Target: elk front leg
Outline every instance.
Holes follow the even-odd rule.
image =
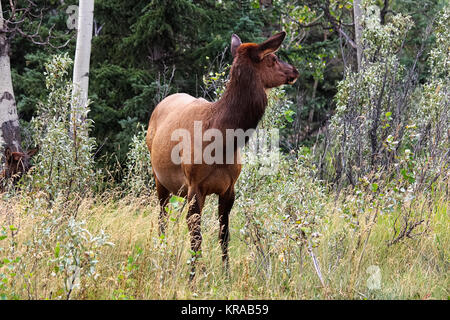
[[[222,252],[222,258],[226,271],[228,272],[229,265],[228,258],[228,245],[230,237],[229,234],[229,215],[235,200],[235,195],[234,188],[230,188],[225,194],[219,196],[219,221],[220,225],[219,236],[219,242],[221,246]]]

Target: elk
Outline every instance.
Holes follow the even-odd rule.
[[[0,191],[4,191],[5,180],[12,178],[14,183],[18,181],[22,175],[22,174],[27,172],[31,168],[30,159],[33,156],[39,151],[39,147],[31,149],[26,152],[14,152],[8,147],[6,147],[4,155],[5,159],[4,169],[0,173],[0,181],[2,181],[0,187]]]
[[[203,158],[195,162],[194,152],[197,147],[203,152],[208,144],[204,141],[190,141],[190,148],[180,150],[179,155],[184,160],[180,163],[173,161],[173,151],[179,141],[173,140],[173,132],[182,129],[194,136],[195,124],[200,122],[203,132],[212,128],[223,133],[231,129],[247,130],[256,128],[264,113],[268,102],[266,93],[268,89],[295,82],[299,75],[295,67],[281,60],[274,54],[280,47],[287,33],[283,31],[276,34],[259,44],[253,43],[242,43],[239,37],[233,33],[231,40],[231,51],[233,58],[229,79],[225,92],[217,102],[210,102],[202,98],[196,98],[184,93],[172,94],[161,101],[155,108],[151,116],[146,137],[146,143],[150,152],[152,168],[160,207],[159,224],[159,232],[164,234],[167,223],[167,214],[165,209],[171,194],[177,194],[187,199],[189,206],[186,218],[189,231],[192,251],[199,254],[202,240],[201,231],[201,215],[206,195],[215,194],[219,196],[218,207],[220,228],[219,233],[219,242],[221,246],[223,263],[228,271],[229,216],[235,199],[235,184],[241,172],[240,149],[243,145],[225,143],[221,154],[226,154],[231,151],[232,161],[217,163],[206,163]],[[195,274],[195,263],[192,264],[191,281]]]

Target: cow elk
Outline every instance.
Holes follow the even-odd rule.
[[[279,59],[275,54],[286,36],[286,32],[280,32],[261,43],[242,43],[239,37],[233,34],[231,40],[231,50],[233,61],[230,72],[230,78],[223,96],[217,102],[210,102],[202,98],[196,98],[184,93],[173,94],[167,97],[156,106],[150,118],[146,141],[150,153],[153,173],[156,183],[156,189],[160,206],[159,227],[160,233],[164,233],[167,223],[167,214],[165,209],[171,194],[177,194],[188,199],[189,206],[186,218],[190,235],[191,250],[199,254],[202,240],[201,229],[201,215],[206,195],[215,194],[219,197],[218,205],[220,229],[219,234],[223,262],[228,271],[229,215],[235,199],[235,184],[241,171],[240,148],[244,144],[230,143],[224,139],[222,150],[216,150],[228,160],[211,163],[202,158],[198,158],[198,154],[202,155],[208,145],[207,141],[188,140],[187,146],[179,149],[179,143],[174,137],[174,132],[184,132],[194,138],[197,129],[204,132],[210,129],[225,135],[230,130],[243,130],[255,129],[263,116],[268,102],[267,93],[268,89],[295,82],[299,74],[295,67]],[[195,273],[195,265],[192,263],[191,280]],[[174,162],[174,154],[183,160]],[[201,151],[196,155],[196,149]]]

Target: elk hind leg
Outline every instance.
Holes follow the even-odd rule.
[[[170,196],[170,191],[163,186],[158,180],[155,175],[156,189],[160,205],[159,224],[159,234],[161,235],[165,234],[167,223],[168,218],[166,210],[165,210],[168,203]]]
[[[200,257],[201,253],[201,245],[202,241],[201,230],[201,212],[204,204],[205,196],[197,189],[189,188],[188,193],[188,197],[189,209],[186,218],[190,235],[191,243],[191,253],[192,255],[190,280],[194,279],[195,273],[195,268],[196,260]]]

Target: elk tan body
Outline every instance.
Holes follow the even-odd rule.
[[[234,202],[234,186],[241,170],[239,146],[225,144],[226,129],[255,129],[263,115],[267,104],[266,90],[284,84],[293,84],[298,76],[296,68],[279,60],[274,53],[280,46],[286,34],[282,31],[261,44],[249,43],[242,44],[236,35],[232,35],[231,50],[234,58],[226,90],[221,99],[215,102],[211,102],[182,93],[170,95],[158,104],[152,113],[146,137],[146,142],[151,155],[152,167],[156,183],[156,187],[161,207],[160,216],[160,232],[164,233],[167,219],[164,208],[168,201],[170,194],[178,194],[188,199],[189,205],[187,220],[191,238],[191,249],[195,252],[199,252],[201,244],[200,217],[205,198],[209,194],[219,194],[219,219],[220,225],[219,236],[224,262],[228,261],[227,248],[229,239],[228,228],[228,217]],[[211,142],[195,139],[194,125],[197,120],[201,123],[202,133],[211,128],[219,130],[223,136],[223,154],[227,154],[225,148],[232,148],[232,162],[207,164],[202,159],[201,163],[194,163],[194,142],[201,151]],[[183,129],[190,133],[191,142],[190,154],[182,154],[184,149],[179,153],[186,159],[191,159],[180,164],[173,163],[172,152],[179,141],[172,141],[172,133],[178,129]]]
[[[198,99],[183,93],[179,93],[170,96],[163,100],[157,107],[152,115],[147,136],[147,144],[152,156],[152,166],[156,180],[173,194],[188,195],[188,187],[195,185],[200,191],[206,195],[213,194],[222,194],[228,190],[231,185],[233,185],[240,173],[240,166],[230,165],[213,165],[196,164],[189,165],[183,164],[174,164],[171,160],[171,155],[173,148],[180,142],[176,140],[172,141],[172,132],[177,129],[185,129],[190,132],[191,140],[191,150],[194,150],[194,121],[198,121],[202,123],[202,133],[211,128],[212,118],[217,112],[217,105],[200,98]],[[194,163],[194,156],[192,151],[192,159],[191,163]]]

